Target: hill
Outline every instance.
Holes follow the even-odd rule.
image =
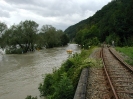
[[[100,10],[96,12],[93,16],[81,21],[78,23],[67,28],[64,32],[68,34],[71,40],[73,39],[76,43],[84,45],[87,47],[90,45],[95,45],[101,42],[105,42],[109,44],[111,44],[112,41],[115,41],[115,45],[124,46],[133,46],[133,9],[132,3],[133,5],[133,0],[112,0],[111,2],[106,5]]]

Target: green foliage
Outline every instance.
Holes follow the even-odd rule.
[[[110,34],[110,35],[106,37],[106,43],[112,45],[112,41],[115,41],[115,46],[120,45],[121,45],[120,39],[119,36],[114,33]]]
[[[84,48],[89,48],[89,46],[97,46],[100,42],[97,37],[93,37],[93,38],[88,39],[84,41]]]
[[[48,99],[72,99],[73,97],[74,87],[73,89],[72,81],[68,78],[66,73],[63,73],[61,76],[61,78],[59,82],[59,83],[54,86],[55,91],[53,95],[49,96],[48,95]]]
[[[54,83],[53,80],[53,75],[51,74],[47,74],[44,80],[44,83],[39,85],[39,88],[38,88],[40,92],[41,95],[48,95],[52,94],[54,89],[52,85]]]
[[[67,45],[68,41],[69,43],[69,39],[67,35],[68,34],[63,33],[65,34],[62,34],[60,38],[61,40],[61,45]]]
[[[0,22],[0,38],[2,34],[4,34],[7,29],[7,25],[4,23]]]
[[[49,25],[43,25],[41,29],[40,34],[37,35],[42,35],[40,37],[43,41],[42,45],[43,43],[43,47],[45,44],[45,47],[50,48],[59,46],[63,46],[67,44],[69,41],[68,36],[65,34],[64,34],[62,30],[56,30],[53,26]],[[40,41],[39,38],[38,40]]]
[[[96,12],[93,16],[86,19],[74,25],[67,28],[64,32],[68,34],[70,37],[70,39],[75,39],[76,43],[80,44],[84,44],[88,43],[88,45],[93,44],[94,41],[91,41],[92,38],[97,37],[97,39],[101,42],[107,41],[109,44],[112,40],[113,39],[117,45],[122,46],[133,46],[133,41],[132,43],[133,38],[133,34],[132,36],[133,30],[133,15],[132,17],[133,12],[133,8],[132,3],[133,5],[133,0],[129,0],[126,2],[123,0],[112,0],[111,2],[106,5],[100,10]],[[116,36],[115,38],[113,37]]]
[[[125,60],[128,64],[133,65],[133,47],[116,47],[116,50],[120,52],[120,53],[124,53],[123,57],[125,57]],[[127,56],[128,56],[128,57],[127,58]]]
[[[81,47],[85,48],[89,48],[89,46],[94,46],[99,44],[100,42],[98,38],[98,37],[95,37],[97,32],[97,36],[99,35],[99,31],[95,25],[94,25],[89,29],[91,30],[86,29],[86,28],[82,30],[80,30],[76,35],[75,40],[78,44],[85,45]]]
[[[62,66],[65,72],[69,72],[67,71],[75,64],[69,59],[63,64],[62,65]]]
[[[20,48],[21,49],[12,48],[14,49],[10,49],[8,50],[7,48],[6,53],[7,54],[23,54],[23,50]]]
[[[25,98],[26,99],[37,99],[37,97],[33,97],[30,95]]]
[[[16,50],[18,51],[9,51],[12,52],[19,52],[18,49],[16,49],[16,45],[19,45],[20,47],[23,51],[23,53],[25,53],[30,50],[31,51],[35,50],[34,49],[34,46],[36,38],[36,34],[38,30],[37,31],[38,24],[36,22],[32,21],[31,21],[25,20],[27,21],[21,22],[17,25],[13,25],[7,30],[6,30],[5,34],[2,35],[3,43],[4,41],[5,46],[9,46],[7,47],[12,48],[12,46],[14,46],[14,50]],[[21,52],[22,54],[22,51]]]

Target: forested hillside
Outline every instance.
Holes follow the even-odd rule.
[[[122,46],[133,46],[133,4],[133,0],[112,0],[111,2],[106,5],[100,10],[96,12],[93,16],[86,19],[74,25],[67,28],[64,32],[68,34],[70,37],[72,41],[73,39],[76,43],[84,45],[87,47],[91,45],[95,45],[100,43],[105,42],[109,44],[111,44],[112,41],[115,41],[115,45]]]

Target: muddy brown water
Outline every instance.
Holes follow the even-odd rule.
[[[44,99],[39,97],[40,94],[38,89],[39,83],[40,83],[44,80],[42,79],[45,74],[50,73],[52,72],[53,68],[59,68],[61,65],[68,57],[69,56],[66,51],[67,50],[71,49],[74,53],[76,52],[80,53],[80,49],[77,44],[69,44],[68,46],[64,47],[60,47],[49,49],[45,49],[31,53],[24,54],[18,55],[13,54],[9,55],[4,55],[0,54],[0,99],[25,99],[27,95],[37,96],[38,98],[39,99]]]

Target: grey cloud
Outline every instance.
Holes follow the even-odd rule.
[[[31,3],[32,4],[34,0],[4,0],[8,3],[15,4],[30,4]]]
[[[78,5],[74,5],[72,1],[70,0],[66,0],[68,1],[64,0],[60,1],[61,0],[54,0],[42,1],[38,2],[37,0],[36,1],[32,0],[32,2],[31,2],[28,0],[6,0],[7,3],[13,3],[14,7],[18,8],[18,9],[22,8],[23,9],[28,10],[41,15],[45,17],[46,15],[46,17],[51,16],[61,16],[67,14],[71,14],[76,13],[80,11],[80,8],[79,7],[77,8]]]
[[[60,16],[68,14],[70,15],[76,13],[80,14],[84,14],[86,10],[96,11],[97,10],[101,8],[99,7],[103,6],[102,4],[102,0],[98,1],[86,0],[4,0],[8,3],[13,3],[16,7],[21,8],[27,10],[29,10],[40,15],[48,17],[49,16]]]
[[[0,17],[4,17],[9,18],[10,16],[9,12],[7,11],[1,10],[0,8]]]

